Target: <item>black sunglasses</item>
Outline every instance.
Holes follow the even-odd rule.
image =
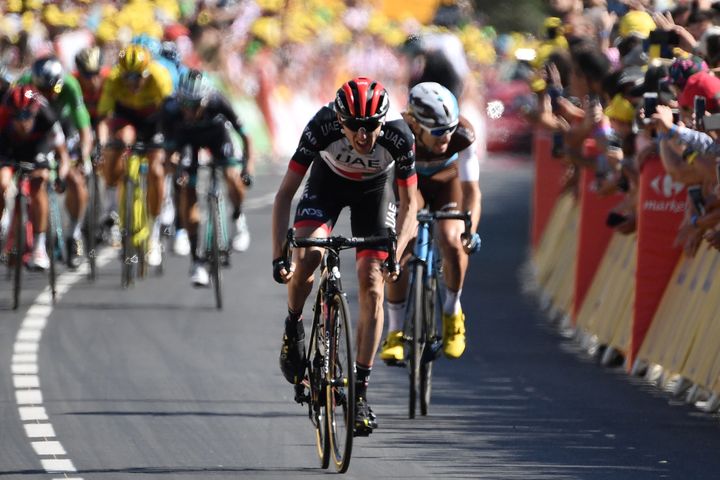
[[[349,118],[342,122],[343,126],[354,132],[356,132],[363,128],[367,131],[374,131],[382,124],[381,120],[376,118],[364,119]]]
[[[23,109],[14,114],[14,119],[15,119],[19,121],[24,121],[32,119],[36,116],[36,112],[35,112],[30,109]]]

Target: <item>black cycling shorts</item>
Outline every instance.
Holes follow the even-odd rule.
[[[346,207],[350,207],[352,235],[357,237],[378,236],[386,235],[388,227],[395,228],[396,209],[392,187],[392,175],[385,175],[362,181],[356,181],[343,178],[336,174],[318,157],[314,162],[302,196],[297,206],[294,222],[294,227],[320,227],[330,234],[342,209]],[[387,247],[358,248],[356,256],[370,256],[383,259],[387,257]]]

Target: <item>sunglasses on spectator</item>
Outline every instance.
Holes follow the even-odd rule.
[[[438,127],[432,128],[424,125],[418,122],[419,125],[425,130],[429,132],[431,136],[436,137],[440,137],[444,136],[448,134],[452,134],[457,128],[457,124],[452,126]]]
[[[352,131],[356,132],[363,128],[368,132],[376,130],[382,123],[381,119],[374,118],[370,119],[362,119],[348,118],[342,122],[343,126]]]

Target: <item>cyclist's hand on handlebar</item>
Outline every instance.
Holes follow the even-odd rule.
[[[381,269],[386,282],[394,283],[398,281],[401,271],[400,263],[398,262],[391,263],[389,259],[383,262]]]
[[[64,178],[57,177],[54,181],[54,185],[53,185],[56,192],[60,194],[64,193],[66,189],[66,182]]]
[[[283,257],[278,257],[272,261],[273,267],[273,277],[276,282],[281,284],[285,284],[292,278],[295,268],[295,264],[289,261]]]
[[[468,236],[464,232],[461,236],[461,240],[463,248],[466,254],[470,255],[475,253],[479,251],[481,247],[481,239],[478,233],[473,233]]]

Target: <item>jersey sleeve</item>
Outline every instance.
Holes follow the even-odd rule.
[[[224,116],[229,121],[230,121],[233,127],[238,133],[242,133],[243,127],[242,123],[231,104],[226,97],[218,93],[213,95],[213,100],[218,113]]]
[[[320,151],[329,143],[323,140],[321,125],[324,123],[324,117],[327,117],[326,108],[322,108],[310,121],[303,130],[302,135],[297,148],[290,161],[289,168],[299,174],[304,175]]]
[[[387,145],[395,160],[395,176],[397,185],[404,188],[417,183],[417,176],[415,166],[415,143],[413,134],[407,124],[402,120],[395,120],[388,123],[386,127],[398,135],[393,136],[396,140]]]
[[[172,95],[174,89],[171,75],[166,68],[163,67],[159,64],[155,64],[155,68],[151,69],[152,74],[155,81],[155,86],[157,90],[157,96],[155,105],[159,107],[163,100],[171,95]]]
[[[66,75],[65,78],[63,88],[63,92],[66,96],[65,100],[71,109],[73,122],[78,130],[91,126],[91,122],[89,113],[84,103],[81,88],[79,82],[71,75]]]

